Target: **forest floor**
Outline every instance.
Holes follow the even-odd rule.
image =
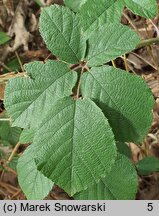
[[[39,17],[41,9],[35,0],[0,0],[0,31],[7,32],[11,39],[8,43],[0,47],[0,79],[4,81],[0,83],[0,115],[2,115],[4,111],[3,101],[5,85],[8,79],[15,76],[15,72],[23,72],[23,64],[28,62],[37,60],[44,61],[47,59],[54,59],[54,56],[49,51],[42,40],[38,29]],[[130,145],[132,152],[132,159],[134,163],[146,156],[151,155],[155,156],[159,158],[159,44],[153,44],[153,45],[137,49],[126,55],[126,59],[118,58],[115,61],[115,65],[120,68],[123,69],[127,68],[129,72],[139,75],[147,82],[153,93],[156,102],[153,111],[153,121],[152,126],[146,138],[145,139],[141,148],[132,143]],[[141,39],[147,39],[157,37],[159,37],[159,16],[151,20],[147,20],[138,16],[133,14],[129,10],[125,8],[121,21],[123,24],[128,25],[139,35]],[[26,199],[18,184],[17,175],[16,171],[9,168],[7,172],[0,170],[0,200],[5,199]],[[151,200],[159,199],[159,173],[153,173],[152,175],[144,177],[139,177],[139,185],[136,199],[144,200],[147,199]],[[66,193],[56,186],[55,186],[46,199],[70,199]],[[62,0],[41,0],[41,3],[45,6],[55,3],[62,4]],[[25,146],[20,146],[16,152],[20,155],[24,150]],[[9,147],[7,150],[9,154],[13,151],[13,147]],[[0,165],[3,165],[4,159],[0,156]],[[0,148],[2,147],[0,142]]]

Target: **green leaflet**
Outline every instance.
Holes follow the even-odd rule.
[[[157,16],[158,10],[157,0],[124,0],[127,7],[134,12],[134,13],[149,19],[154,17]]]
[[[107,22],[104,23],[120,23],[122,15],[122,14],[124,7],[124,1],[122,0],[118,0],[114,2],[115,3],[111,5],[106,12],[107,14]]]
[[[63,60],[70,63],[77,63],[84,58],[85,51],[86,47],[86,42],[82,39],[81,34],[81,30],[79,20],[78,18],[72,11],[65,7],[54,5],[51,6],[43,9],[43,10],[40,17],[40,32],[49,50],[58,57]]]
[[[151,156],[147,156],[149,157],[146,157],[138,162],[136,165],[136,167],[138,171],[139,175],[149,175],[154,172],[159,172],[159,159],[155,157]]]
[[[130,200],[134,199],[137,191],[137,187],[138,183],[137,179],[137,175],[136,171],[134,167],[128,158],[120,154],[118,154],[116,161],[112,167],[111,171],[108,173],[106,177],[99,181],[99,183],[89,187],[86,191],[82,191],[74,196],[75,199],[84,200]]]
[[[96,29],[109,21],[110,12],[113,10],[111,8],[107,15],[107,12],[110,7],[113,7],[113,4],[118,0],[98,0],[98,2],[95,0],[87,0],[85,4],[82,5],[78,14],[78,15],[80,19],[82,28],[84,33],[87,37]],[[115,17],[115,14],[114,15]],[[113,23],[113,20],[112,21]]]
[[[11,38],[5,33],[1,31],[0,32],[0,45],[2,45],[9,41]]]
[[[86,58],[88,62],[88,66],[97,66],[101,65],[134,49],[139,42],[140,40],[136,33],[132,31],[129,27],[122,25],[118,23],[119,24],[106,24],[101,27],[93,32],[89,38],[88,43],[88,52]]]
[[[117,140],[122,141],[126,141],[141,142],[144,138],[148,131],[151,125],[152,119],[152,112],[154,101],[152,94],[150,90],[144,81],[139,77],[129,74],[124,71],[108,66],[104,66],[100,67],[92,68],[89,73],[84,73],[81,86],[82,96],[85,98],[90,98],[95,101],[102,110],[108,119]]]
[[[87,0],[64,0],[65,5],[74,11],[77,12],[80,8]]]
[[[34,136],[35,132],[35,129],[23,129],[23,130],[20,137],[19,142],[22,144],[32,143],[33,141]]]
[[[110,170],[112,165],[115,161],[116,155],[116,149],[114,136],[107,120],[99,108],[89,99],[83,99],[74,100],[70,98],[65,98],[57,102],[56,106],[54,106],[43,120],[36,133],[32,144],[37,150],[36,157],[36,161],[39,171],[49,178],[71,195],[74,195],[75,193],[85,189],[93,182],[98,182],[102,176],[104,177]]]
[[[124,6],[126,6],[135,13],[146,18],[152,18],[156,16],[157,16],[158,9],[157,2],[156,0],[97,0],[99,1],[93,0],[86,0],[85,3],[80,6],[80,10],[78,14],[80,18],[83,31],[87,38],[88,38],[93,31],[107,23],[119,23],[122,15],[122,12],[124,8]],[[74,1],[77,3],[78,1],[78,5],[75,5],[71,8],[75,11],[79,10],[79,5],[81,1],[83,4],[83,1],[78,0]],[[71,7],[71,2],[74,2],[71,0],[64,0],[69,2],[69,7]]]
[[[22,130],[20,128],[16,127],[11,127],[11,126],[10,122],[6,121],[0,121],[0,141],[5,144],[8,145],[16,145],[19,140],[19,136],[20,136]]]
[[[52,181],[45,177],[42,173],[37,170],[37,167],[34,160],[34,157],[36,153],[32,145],[30,146],[29,146],[22,156],[19,158],[17,166],[18,176],[18,180],[21,187],[27,198],[27,199],[32,200],[40,200],[45,198],[48,194],[52,188],[54,184]]]
[[[12,118],[14,126],[18,126],[24,128],[35,127],[41,122],[41,118],[53,107],[55,102],[59,99],[72,94],[72,88],[74,87],[77,80],[77,74],[69,69],[68,65],[64,63],[56,61],[48,61],[44,64],[43,62],[33,62],[25,65],[25,68],[28,73],[29,77],[20,77],[8,80],[5,92],[5,97],[4,104],[5,102],[5,107],[8,113]]]

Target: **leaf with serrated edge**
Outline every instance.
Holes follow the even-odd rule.
[[[33,145],[37,149],[36,156],[36,161],[39,171],[52,180],[69,194],[72,195],[87,188],[93,181],[98,182],[102,176],[105,176],[110,170],[112,165],[115,161],[116,155],[116,148],[114,136],[107,120],[99,108],[95,104],[94,102],[89,99],[81,100],[83,99],[74,100],[71,98],[66,98],[58,101],[57,103],[47,115],[39,127],[34,137]]]
[[[137,76],[131,75],[120,69],[114,68],[110,66],[103,66],[101,67],[95,67],[91,69],[89,73],[85,73],[82,78],[81,88],[82,96],[85,98],[90,98],[97,103],[104,113],[108,119],[111,126],[116,137],[116,140],[121,141],[130,141],[139,142],[143,140],[149,129],[151,125],[152,119],[152,111],[154,103],[154,100],[151,92],[144,80]]]
[[[28,200],[40,200],[45,198],[48,194],[52,188],[54,184],[51,180],[45,177],[42,173],[37,170],[37,168],[36,164],[34,160],[34,157],[36,153],[36,152],[31,144],[19,159],[17,165],[18,179],[20,186],[25,194]]]
[[[128,27],[118,23],[119,24],[116,23],[112,24],[106,24],[101,27],[93,32],[89,38],[88,43],[88,52],[86,58],[88,62],[88,66],[97,66],[101,65],[134,49],[139,42],[140,40],[136,33],[134,32]]]
[[[108,23],[113,22],[118,20],[119,22],[119,17],[121,17],[121,13],[120,13],[124,7],[124,3],[120,1],[119,3],[117,0],[98,0],[98,2],[95,0],[87,0],[85,4],[82,5],[78,14],[78,15],[80,18],[81,24],[83,31],[83,32],[86,37],[90,37],[89,36],[92,32],[93,31],[99,27],[100,27],[106,23]],[[115,11],[112,10],[115,9]],[[112,11],[112,15],[111,13]]]
[[[158,11],[158,7],[157,2],[156,0],[130,0],[132,1],[128,0],[124,0],[127,7],[134,12],[134,13],[149,19],[154,17],[157,16]]]
[[[138,181],[137,180],[137,175],[136,171],[134,167],[128,158],[123,155],[119,154],[118,153],[117,159],[113,166],[111,170],[106,177],[102,179],[99,183],[89,187],[88,189],[77,194],[73,197],[76,199],[83,200],[81,199],[88,200],[130,200],[135,199],[135,196],[137,192]]]
[[[77,63],[84,58],[85,51],[86,47],[86,43],[83,39],[81,35],[81,32],[80,23],[78,18],[69,8],[61,6],[53,5],[51,6],[43,9],[43,10],[40,17],[40,32],[49,50],[58,57],[63,60],[70,63]]]
[[[9,80],[6,87],[5,92],[5,97],[4,104],[5,102],[5,107],[8,113],[12,117],[13,125],[18,126],[22,128],[36,127],[41,121],[42,116],[43,116],[53,107],[55,102],[59,99],[72,94],[72,89],[75,85],[77,80],[77,73],[70,70],[68,65],[64,63],[56,61],[50,61],[50,60],[45,63],[41,62],[33,62],[25,65],[25,69],[30,77],[19,77]]]

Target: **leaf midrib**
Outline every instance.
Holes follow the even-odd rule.
[[[77,54],[75,52],[72,47],[66,39],[63,34],[58,27],[54,21],[49,14],[45,11],[45,13],[50,19],[51,20],[58,31],[60,33],[61,33],[62,36],[69,48],[76,58],[77,62],[81,60],[79,59]],[[74,31],[74,29],[71,30]]]
[[[106,12],[107,13],[106,9],[107,11],[114,3],[115,5],[115,1],[113,4],[106,8],[103,8],[102,12],[101,12],[97,18],[93,20],[91,24],[89,24],[89,28],[88,26],[85,30],[84,28],[84,33],[88,31],[96,21],[97,20]],[[118,0],[116,0],[116,1],[117,1]]]
[[[66,73],[59,77],[55,80],[54,80],[50,83],[48,83],[50,84],[46,86],[46,89],[45,87],[43,91],[39,91],[41,92],[37,95],[35,96],[37,96],[33,102],[32,100],[29,104],[28,102],[28,105],[25,109],[25,110],[20,113],[18,117],[13,121],[15,121],[27,110],[30,106],[36,103],[36,102],[41,96],[42,95],[49,89],[51,85],[52,85],[60,79],[65,76],[66,76],[67,73],[68,75],[69,69]]]

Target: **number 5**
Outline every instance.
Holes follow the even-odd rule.
[[[148,203],[147,209],[148,211],[152,211],[153,209],[153,203]]]

